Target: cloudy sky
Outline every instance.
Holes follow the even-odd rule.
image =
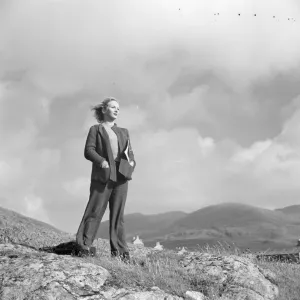
[[[96,123],[90,110],[91,106],[98,103],[107,95],[119,98],[121,110],[118,125],[129,129],[137,164],[127,200],[126,213],[139,212],[149,214],[175,210],[190,212],[208,205],[224,202],[241,202],[268,208],[275,208],[300,203],[300,5],[298,0],[148,0],[0,0],[0,205],[46,222],[69,232],[76,232],[88,199],[91,163],[82,156],[88,128]]]

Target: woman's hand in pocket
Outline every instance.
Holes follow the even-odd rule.
[[[109,165],[107,161],[106,160],[102,162],[100,166],[102,167],[100,168],[109,168]]]

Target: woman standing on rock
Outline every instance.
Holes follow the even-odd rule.
[[[129,251],[125,240],[124,221],[124,210],[128,188],[128,182],[134,169],[136,164],[130,142],[129,134],[127,129],[118,127],[115,122],[119,113],[119,102],[114,98],[110,97],[103,100],[101,104],[93,107],[95,117],[99,124],[92,126],[89,131],[85,146],[84,156],[93,163],[91,176],[90,195],[89,200],[76,236],[76,241],[84,250],[86,254],[91,252],[91,246],[93,242],[108,204],[109,204],[110,239],[111,255],[125,260],[129,260]]]

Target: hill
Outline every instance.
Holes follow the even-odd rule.
[[[149,238],[157,236],[158,232],[159,232],[163,229],[167,228],[172,225],[175,221],[179,220],[188,214],[180,211],[172,211],[172,212],[150,215],[146,215],[139,213],[129,214],[124,216],[125,221],[126,225],[126,234],[128,239],[132,239],[132,237],[138,235],[144,238]],[[105,221],[101,223],[97,236],[97,237],[102,238],[109,239],[109,221]]]
[[[165,247],[173,248],[179,246],[188,245],[193,248],[207,244],[215,244],[219,242],[234,243],[239,247],[243,248],[249,248],[255,251],[268,249],[269,248],[275,249],[288,248],[294,246],[300,233],[300,224],[299,220],[280,211],[275,211],[238,203],[224,203],[205,207],[187,215],[172,224],[167,228],[163,228],[158,232],[156,236],[152,236],[151,239],[146,239],[148,245],[154,244],[155,240],[160,240]]]
[[[157,252],[152,249],[129,246],[134,264],[123,264],[118,260],[111,258],[108,240],[103,245],[102,241],[97,240],[96,245],[99,256],[92,258],[77,258],[51,254],[9,243],[2,243],[4,237],[19,243],[25,242],[31,246],[41,246],[45,242],[52,246],[69,239],[69,235],[52,226],[6,209],[0,208],[0,225],[1,267],[3,283],[0,287],[0,293],[3,299],[23,299],[25,294],[26,298],[34,299],[49,298],[56,299],[58,295],[67,299],[71,292],[74,297],[86,297],[86,295],[96,298],[110,299],[114,295],[123,295],[137,299],[156,299],[169,298],[169,292],[172,299],[176,295],[182,299],[192,289],[196,291],[200,290],[207,295],[207,299],[216,299],[214,295],[220,295],[220,290],[226,299],[233,294],[238,297],[244,297],[247,291],[253,299],[262,295],[266,296],[266,290],[274,291],[277,287],[270,287],[270,282],[276,277],[281,292],[280,299],[299,299],[299,294],[297,265],[272,263],[265,261],[259,262],[259,268],[253,264],[253,259],[249,260],[246,256],[234,249],[212,248],[196,253],[188,253],[179,256],[171,251],[165,251]],[[254,283],[259,282],[259,293],[254,294],[254,284],[248,290],[242,285],[239,293],[240,283],[243,283],[250,278]],[[99,288],[102,284],[105,292],[99,294]],[[269,271],[263,272],[265,268],[273,270],[275,274]],[[212,278],[211,273],[218,274]],[[162,216],[156,216],[159,221]],[[194,270],[201,270],[200,274]],[[223,284],[228,281],[229,286]],[[139,213],[136,217],[140,218]]]
[[[14,227],[17,226],[23,225],[28,227],[29,228],[37,228],[41,229],[46,228],[50,230],[52,230],[56,232],[61,233],[62,231],[58,229],[53,226],[46,223],[23,215],[14,211],[0,207],[0,228],[6,226]]]
[[[70,238],[74,237],[70,234],[62,231],[46,223],[37,220],[32,218],[27,217],[11,210],[0,207],[0,242],[9,242],[22,243],[30,245],[36,247],[41,247],[60,243],[66,241],[70,240]]]
[[[205,207],[189,214],[177,211],[154,215],[145,215],[138,213],[125,215],[127,237],[130,242],[133,236],[139,235],[147,246],[153,247],[158,240],[168,249],[173,249],[179,246],[184,246],[192,250],[199,246],[214,245],[220,242],[233,244],[242,249],[249,248],[253,251],[288,248],[295,246],[300,236],[300,218],[295,214],[297,206],[287,207],[282,209],[270,210],[243,204],[231,203],[224,203]],[[75,238],[70,234],[63,232],[48,224],[0,207],[0,244],[7,235],[17,243],[27,243],[38,247],[56,244]],[[96,238],[109,239],[109,221],[101,222]],[[44,244],[39,244],[42,239]]]
[[[156,241],[160,241],[167,248],[173,249],[179,246],[185,246],[193,249],[199,246],[209,245],[213,245],[220,242],[233,243],[242,249],[249,248],[254,251],[263,250],[270,248],[275,249],[289,248],[295,245],[300,232],[300,220],[291,215],[279,210],[271,210],[243,204],[235,203],[223,203],[205,207],[189,214],[181,212],[171,212],[162,214],[154,215],[133,214],[125,215],[126,231],[128,241],[131,241],[133,236],[139,235],[147,246],[151,247],[155,245]],[[97,237],[109,239],[109,222],[106,221],[101,223]]]
[[[225,203],[206,207],[189,214],[184,218],[174,223],[175,227],[189,229],[204,229],[226,227],[244,227],[251,226],[258,223],[267,223],[277,225],[285,224],[289,219],[286,215],[281,212],[273,211],[248,205],[235,203]]]
[[[291,205],[293,206],[289,206],[282,208],[274,210],[277,211],[281,212],[290,216],[299,217],[299,223],[300,221],[300,205]]]

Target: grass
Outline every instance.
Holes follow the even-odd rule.
[[[150,290],[154,285],[171,294],[183,297],[186,291],[198,291],[203,293],[211,300],[218,300],[220,292],[224,289],[224,285],[214,284],[213,278],[208,278],[208,274],[194,273],[190,273],[180,266],[179,261],[179,256],[173,251],[166,250],[159,252],[152,252],[143,257],[137,255],[136,259],[136,263],[129,264],[125,264],[119,260],[111,259],[106,253],[108,248],[97,247],[101,254],[96,258],[86,258],[91,262],[106,268],[112,276],[107,284],[117,288],[131,288],[141,290]],[[276,274],[277,278],[277,284],[279,288],[279,295],[276,300],[300,300],[300,265],[278,262],[273,262],[261,261],[256,260],[255,263],[262,268],[270,270]],[[254,255],[249,251],[242,251],[234,245],[220,243],[213,247],[206,246],[198,249],[198,252],[207,253],[214,255]]]
[[[267,262],[262,261],[257,264],[262,267],[270,270],[276,274],[278,282],[277,282],[279,290],[279,296],[276,300],[300,300],[300,264],[292,264],[280,262]]]
[[[155,286],[168,293],[183,297],[187,291],[198,291],[203,293],[211,300],[215,300],[219,299],[219,294],[224,289],[224,285],[218,285],[206,274],[199,272],[190,273],[186,269],[181,267],[179,261],[180,257],[175,252],[170,250],[166,250],[159,252],[150,251],[149,248],[137,248],[130,244],[130,251],[134,263],[126,264],[117,259],[110,258],[109,244],[107,240],[98,239],[94,242],[97,249],[98,256],[85,258],[85,260],[103,267],[109,271],[111,275],[105,284],[103,288],[123,288],[140,291],[144,291],[149,290]],[[50,229],[39,229],[35,231],[28,231],[27,226],[18,226],[0,227],[0,243],[7,243],[11,242],[27,244],[36,247],[40,247],[56,245],[63,242],[69,241],[72,237],[71,235],[55,232]],[[279,289],[279,296],[277,300],[300,300],[300,265],[275,262],[255,261],[261,267],[273,271],[277,277],[277,282]],[[215,255],[251,255],[250,251],[242,251],[233,244],[221,243],[214,246],[198,247],[197,252]]]
[[[205,279],[203,275],[199,274],[190,275],[180,267],[177,254],[167,251],[162,251],[164,252],[152,253],[143,258],[138,258],[133,261],[133,263],[127,264],[124,263],[118,259],[114,259],[107,256],[101,256],[97,258],[85,258],[95,264],[102,266],[110,272],[111,276],[107,284],[116,288],[131,288],[144,291],[149,290],[155,286],[169,293],[180,296],[184,296],[185,292],[189,290],[198,291],[208,294],[211,287],[205,285]]]

